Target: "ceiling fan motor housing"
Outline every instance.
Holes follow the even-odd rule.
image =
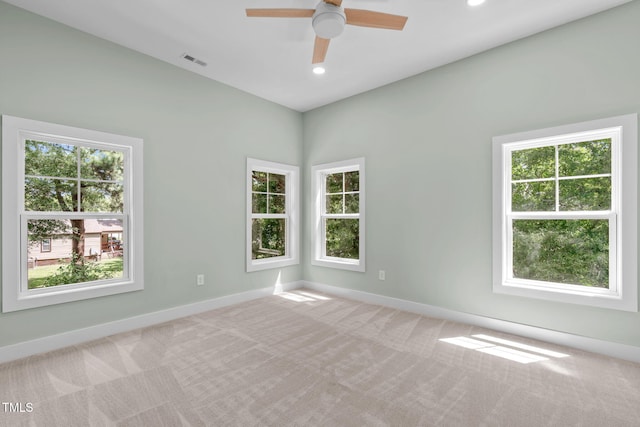
[[[312,25],[315,32],[318,37],[326,39],[330,39],[336,37],[342,33],[346,22],[346,16],[342,7],[337,6],[321,1],[318,5],[315,12],[312,17]]]

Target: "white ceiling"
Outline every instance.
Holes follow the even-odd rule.
[[[399,31],[347,26],[342,35],[331,41],[325,64],[327,73],[319,77],[310,72],[314,37],[310,18],[246,18],[244,8],[315,8],[318,0],[3,0],[9,3],[234,87],[299,111],[305,111],[396,81],[538,32],[620,5],[632,0],[487,0],[485,4],[473,8],[466,5],[466,0],[344,0],[343,7],[380,11],[409,17],[404,31]],[[204,67],[188,62],[180,56],[187,53],[207,63]]]

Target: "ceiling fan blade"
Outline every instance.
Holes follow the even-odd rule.
[[[290,18],[296,18],[298,17],[303,18],[312,17],[315,11],[314,9],[302,9],[280,8],[274,9],[246,9],[246,17],[267,17]]]
[[[331,4],[340,7],[342,3],[342,0],[324,0],[325,3]]]
[[[316,36],[315,40],[312,64],[320,63],[324,62],[326,56],[330,41],[330,39],[326,39],[322,38]]]
[[[346,15],[346,23],[352,25],[385,29],[402,30],[404,27],[408,17],[366,10],[345,8],[344,10]]]

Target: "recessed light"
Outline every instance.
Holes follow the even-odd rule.
[[[484,0],[467,0],[467,4],[470,6],[477,6],[482,4],[486,1]]]
[[[320,75],[324,74],[326,70],[325,69],[323,66],[314,66],[312,70],[314,74],[319,75]]]

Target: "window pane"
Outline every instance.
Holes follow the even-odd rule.
[[[252,191],[263,192],[267,191],[267,172],[252,171]]]
[[[542,182],[534,182],[516,183],[512,184],[512,209],[514,212],[533,211],[555,211],[555,185],[554,181],[544,181]]]
[[[111,181],[122,181],[124,173],[124,154],[121,152],[96,149],[82,147],[80,152],[81,156],[81,178]]]
[[[281,214],[285,213],[285,195],[269,195],[269,204],[268,213],[277,213]]]
[[[261,259],[281,256],[285,256],[285,231],[286,223],[285,219],[252,219],[252,259]]]
[[[81,182],[81,211],[88,212],[123,212],[123,194],[124,188],[122,184],[111,183]]]
[[[609,288],[609,224],[607,220],[513,220],[513,276],[517,278],[605,288]]]
[[[69,220],[28,220],[27,277],[29,289],[75,284],[123,277],[123,234],[122,219],[79,219]],[[43,234],[50,236],[48,248],[41,246]],[[108,236],[120,236],[120,239],[108,241]]]
[[[326,213],[331,214],[343,214],[343,197],[342,193],[337,195],[332,195],[326,196]]]
[[[359,191],[359,171],[353,171],[349,172],[345,172],[345,191],[349,192],[352,191]]]
[[[328,174],[326,177],[326,193],[336,193],[343,192],[343,173],[337,173],[333,174]]]
[[[269,173],[269,193],[275,193],[284,194],[285,190],[286,176],[279,174]]]
[[[267,213],[267,194],[252,193],[252,213]]]
[[[359,213],[359,194],[345,194],[345,213]]]
[[[77,181],[56,179],[36,178],[25,178],[25,210],[30,211],[65,211],[72,212],[77,210]]]
[[[574,176],[600,174],[606,174],[611,173],[611,139],[592,141],[570,144],[560,145],[558,149],[559,169],[560,176]]]
[[[29,175],[73,178],[77,177],[77,162],[76,147],[72,145],[48,143],[47,142],[27,140],[25,143],[25,175]]]
[[[529,149],[514,151],[512,153],[512,180],[516,180],[542,178],[551,178],[555,176],[555,147],[551,146]]]
[[[605,178],[593,178],[577,179],[561,180],[559,184],[560,196],[560,209],[564,211],[579,211],[602,210],[609,210],[611,206],[611,178],[607,177]]]
[[[326,219],[326,256],[342,258],[355,259],[359,258],[359,219]]]

